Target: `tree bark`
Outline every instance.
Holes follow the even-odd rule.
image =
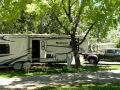
[[[42,18],[38,29],[37,34],[43,34],[44,32],[43,27],[42,20]]]
[[[79,57],[79,53],[78,55],[77,51],[73,51],[74,55],[75,63],[75,68],[80,68],[81,66],[80,58]],[[76,47],[76,49],[77,49],[77,48]]]
[[[77,68],[81,67],[81,65],[78,53],[78,49],[79,41],[76,41],[75,35],[73,31],[71,34],[70,32],[72,43],[72,49],[74,57],[75,63],[75,68]]]

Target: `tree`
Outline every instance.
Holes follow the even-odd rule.
[[[31,0],[24,0],[26,1],[22,0],[1,0],[0,5],[0,13],[1,11],[0,18],[0,23],[4,21],[6,21],[10,22],[15,19],[19,19],[18,18],[20,15],[21,11],[26,9],[26,4],[32,3],[31,2]]]
[[[37,15],[31,14],[27,14],[25,11],[21,11],[20,16],[19,18],[11,21],[11,23],[9,23],[6,21],[2,22],[0,26],[0,33],[4,33],[2,34],[9,33],[7,34],[11,33],[9,34],[16,33],[21,33],[22,35],[22,33],[26,34],[24,33],[28,34],[32,33],[36,33],[36,32],[38,28],[38,26],[36,26],[37,21],[38,23],[36,16]]]
[[[105,37],[105,36],[109,30],[110,27],[115,27],[117,26],[117,22],[115,21],[119,20],[119,14],[116,11],[120,9],[116,6],[115,7],[116,3],[118,6],[118,1],[120,4],[120,1],[112,0],[107,1],[95,0],[97,1],[93,0],[63,0],[59,1],[61,0],[57,1],[54,1],[50,2],[51,9],[57,21],[60,25],[65,31],[65,32],[71,36],[72,44],[72,50],[74,54],[76,66],[78,68],[80,65],[79,58],[78,60],[77,53],[77,47],[75,43],[76,42],[75,37],[75,33],[77,29],[77,27],[81,27],[81,23],[86,23],[87,27],[88,28],[82,31],[85,31],[86,33],[83,39],[78,45],[80,45],[85,39],[90,31],[92,30],[92,29],[94,25],[94,33],[99,25],[100,28],[100,24],[98,23],[102,23],[102,27],[100,31],[101,32],[101,36]],[[116,17],[117,15],[118,17]]]
[[[15,14],[15,13],[14,9],[17,7],[18,11],[21,11],[20,4],[21,6],[20,1],[24,7],[26,3],[27,4],[27,8],[23,8],[21,9],[26,9],[26,12],[31,13],[35,12],[34,13],[39,16],[40,20],[44,20],[46,17],[46,16],[50,15],[54,16],[55,19],[58,23],[63,29],[65,33],[71,36],[72,46],[72,50],[75,58],[76,68],[80,67],[80,63],[77,53],[78,55],[78,51],[77,48],[85,39],[91,30],[94,30],[91,32],[95,32],[98,31],[97,28],[99,25],[99,28],[101,23],[102,25],[100,32],[102,37],[105,37],[110,28],[115,27],[113,28],[117,27],[117,21],[120,21],[119,11],[120,9],[119,4],[120,6],[120,1],[118,0],[43,0],[26,0],[23,5],[23,0],[13,0],[11,1],[15,3],[10,4],[10,5],[6,12],[6,9],[3,10],[3,17],[4,15],[7,17],[2,18],[1,21],[5,21],[2,19],[10,20],[12,19],[6,18],[11,14],[5,14],[8,12],[11,12],[10,10],[8,10],[9,8],[13,8],[15,8],[11,10],[13,11],[11,15]],[[74,43],[76,43],[75,34],[79,26],[84,33],[86,33],[82,41],[77,44]],[[86,25],[85,29],[81,26]],[[28,4],[28,1],[32,3]],[[5,3],[5,5],[4,8],[6,5]],[[1,7],[0,9],[2,10]],[[17,2],[14,2],[15,1]],[[59,32],[59,29],[58,30]],[[95,34],[96,36],[96,33]]]
[[[45,25],[44,24],[44,29],[45,33],[49,33],[47,34],[54,33],[61,34],[65,34],[65,33],[63,29],[56,20],[56,18],[51,14],[47,16],[43,19],[45,20],[43,21]],[[59,30],[58,31],[58,29],[59,29]]]

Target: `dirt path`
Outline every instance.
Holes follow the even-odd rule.
[[[18,78],[0,78],[0,90],[12,90],[10,89],[17,90],[21,90],[30,89],[28,90],[33,89],[39,87],[48,86],[59,85],[63,85],[70,84],[78,82],[81,83],[85,82],[86,83],[92,83],[90,82],[99,83],[104,83],[117,82],[119,81],[120,83],[120,70],[113,70],[111,71],[94,72],[89,72],[75,73],[59,74],[44,75],[40,75],[28,77]]]

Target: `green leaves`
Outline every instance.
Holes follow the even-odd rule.
[[[72,31],[74,27],[77,28],[73,30],[78,31],[79,31],[80,27],[83,32],[87,32],[87,30],[91,24],[97,20],[97,23],[94,25],[93,32],[97,32],[99,28],[100,29],[101,29],[99,33],[101,33],[101,35],[105,37],[110,28],[116,28],[118,23],[120,20],[120,1],[118,0],[1,0],[0,5],[0,22],[7,21],[7,22],[12,23],[11,21],[14,20],[18,19],[20,16],[21,11],[23,10],[28,13],[27,15],[35,14],[38,21],[40,22],[41,19],[48,24],[52,23],[50,24],[49,31],[51,27],[51,31],[52,29],[56,28],[56,29],[52,31],[58,30],[58,32],[62,30],[62,32],[68,31]],[[61,23],[61,25],[57,24],[56,27],[53,28],[51,25],[55,25],[53,24],[57,22],[56,17]],[[36,21],[38,26],[39,23]],[[102,23],[102,27],[101,25]],[[84,24],[84,28],[83,26]]]
[[[1,13],[0,18],[0,22],[6,21],[11,22],[11,20],[17,19],[19,17],[21,10],[22,10],[26,8],[26,4],[30,3],[31,0],[24,0],[26,1],[22,0],[2,0],[1,3],[0,11]]]

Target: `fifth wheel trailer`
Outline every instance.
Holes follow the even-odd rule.
[[[104,52],[106,48],[115,48],[116,46],[116,44],[114,43],[95,43],[91,45],[91,50],[94,52],[99,52],[97,53]]]
[[[28,60],[33,63],[37,62],[44,63],[53,63],[67,62],[67,59],[73,59],[73,55],[71,51],[71,47],[70,44],[71,40],[69,35],[61,35],[43,34],[30,34],[26,35],[16,34],[0,34],[0,65],[13,65],[11,66],[15,69],[21,69],[24,62],[28,61]],[[89,49],[88,48],[88,44],[87,40],[85,40],[82,45],[79,46],[85,50]],[[81,40],[84,38],[82,36],[76,35],[76,40],[78,37],[80,41]],[[68,53],[69,52],[71,53]]]

